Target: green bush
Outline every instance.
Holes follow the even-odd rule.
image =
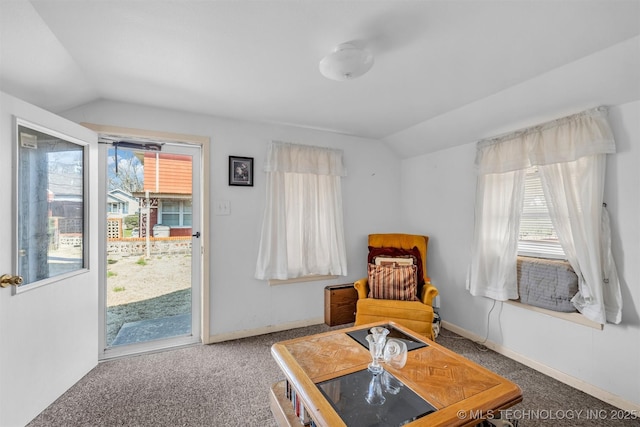
[[[129,215],[125,217],[124,218],[124,222],[125,228],[130,229],[137,227],[139,227],[139,219],[138,215]]]

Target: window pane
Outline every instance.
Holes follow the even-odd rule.
[[[180,224],[179,218],[179,214],[175,214],[171,213],[170,214],[163,212],[162,217],[162,225],[173,226],[179,226]]]
[[[162,206],[163,216],[165,212],[175,213],[179,213],[180,209],[180,203],[179,201],[167,200],[163,200],[162,202]]]
[[[543,192],[541,180],[538,172],[537,167],[532,167],[527,173],[525,180],[525,193],[521,217],[519,233],[519,253],[523,255],[558,257],[564,257],[564,253],[560,244],[549,214],[545,197]]]
[[[59,137],[18,125],[18,245],[18,274],[23,277],[25,285],[84,268],[84,146],[73,143]]]

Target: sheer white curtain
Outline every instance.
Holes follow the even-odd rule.
[[[606,108],[597,108],[511,134],[478,143],[476,162],[479,172],[476,205],[476,222],[468,287],[472,294],[502,300],[517,298],[516,264],[518,231],[524,186],[523,175],[528,166],[538,165],[549,212],[560,242],[579,279],[579,291],[572,301],[574,305],[585,317],[600,323],[610,322],[619,323],[621,316],[621,301],[619,283],[610,248],[610,231],[607,212],[602,209],[606,154],[615,152],[615,143],[606,118]]]
[[[470,292],[474,295],[487,297],[497,300],[517,299],[518,295],[516,283],[517,279],[517,272],[516,268],[520,213],[524,195],[524,178],[527,170],[523,169],[501,173],[485,174],[478,176],[475,216],[476,221],[471,272]]]
[[[283,280],[311,275],[347,275],[341,187],[341,177],[347,175],[343,163],[343,154],[340,150],[274,141],[269,146],[264,169],[266,173],[266,201],[255,277],[262,280],[277,279]]]
[[[549,212],[560,242],[569,262],[579,278],[579,290],[572,300],[573,305],[588,318],[602,324],[608,322],[619,323],[621,319],[621,296],[617,274],[610,247],[610,228],[608,214],[602,203],[606,154],[598,154],[580,158],[575,161],[539,166],[545,197],[548,201]]]

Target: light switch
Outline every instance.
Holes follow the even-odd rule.
[[[227,200],[216,200],[214,203],[214,210],[216,215],[230,215],[230,202]]]

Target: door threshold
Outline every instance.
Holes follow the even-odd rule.
[[[168,340],[163,340],[151,341],[138,344],[130,344],[119,347],[112,347],[105,349],[99,358],[99,362],[103,362],[120,358],[150,354],[189,347],[203,345],[201,340],[192,336],[185,336],[187,337],[172,338],[169,343]]]

